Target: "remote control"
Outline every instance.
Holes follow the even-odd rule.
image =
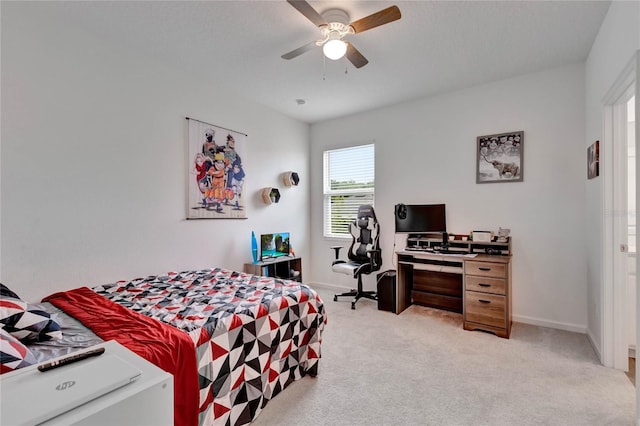
[[[88,358],[101,355],[105,352],[105,347],[101,347],[96,349],[72,355],[47,363],[38,366],[38,371],[44,372],[73,363]]]

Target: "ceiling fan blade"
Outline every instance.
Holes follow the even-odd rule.
[[[294,50],[289,52],[282,55],[281,58],[287,60],[292,59],[316,47],[316,43],[313,41],[300,47]]]
[[[318,27],[328,24],[324,18],[305,0],[287,0],[287,2]]]
[[[356,34],[367,30],[392,22],[401,18],[401,13],[398,7],[394,5],[390,7],[353,22],[349,25],[354,28]]]
[[[347,50],[346,55],[347,59],[357,68],[360,68],[366,65],[368,61],[350,42],[346,42],[347,46]]]

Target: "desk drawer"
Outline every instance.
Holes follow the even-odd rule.
[[[466,261],[465,266],[465,273],[469,275],[474,275],[486,277],[506,278],[506,265],[501,263],[482,262],[476,261]]]
[[[506,304],[505,296],[482,293],[471,291],[465,291],[465,321],[473,322],[502,328],[506,328],[506,314],[505,310]]]
[[[493,278],[474,276],[467,275],[465,278],[465,290],[470,290],[474,291],[490,293],[495,294],[505,295],[505,280],[500,278]]]

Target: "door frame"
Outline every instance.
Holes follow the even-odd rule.
[[[621,179],[622,172],[620,163],[623,156],[627,157],[627,141],[620,134],[626,135],[626,129],[614,129],[616,119],[621,113],[620,99],[630,93],[636,95],[636,129],[638,129],[638,93],[640,85],[636,75],[640,69],[640,50],[636,53],[603,99],[604,112],[603,137],[600,154],[600,161],[603,178],[603,209],[602,214],[603,224],[603,282],[601,304],[602,339],[601,344],[602,363],[606,366],[628,371],[628,344],[626,299],[627,295],[627,277],[625,273],[628,260],[620,251],[622,240],[620,230],[622,222],[626,223],[626,213],[620,211],[621,197],[625,196],[624,205],[626,205],[626,184],[621,188],[614,188],[613,182]],[[636,196],[640,191],[640,185],[636,185]],[[638,148],[638,139],[636,136],[636,152],[640,152]],[[636,208],[636,223],[638,223],[638,212]],[[640,163],[636,155],[636,166]],[[636,316],[636,323],[638,331],[638,316]],[[626,171],[626,162],[622,168]],[[625,215],[624,222],[620,219]]]

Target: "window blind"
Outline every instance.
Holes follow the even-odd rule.
[[[350,237],[349,224],[357,215],[358,207],[363,204],[374,205],[375,185],[375,150],[373,144],[347,148],[324,151],[324,167],[323,171],[324,181],[324,237]]]

